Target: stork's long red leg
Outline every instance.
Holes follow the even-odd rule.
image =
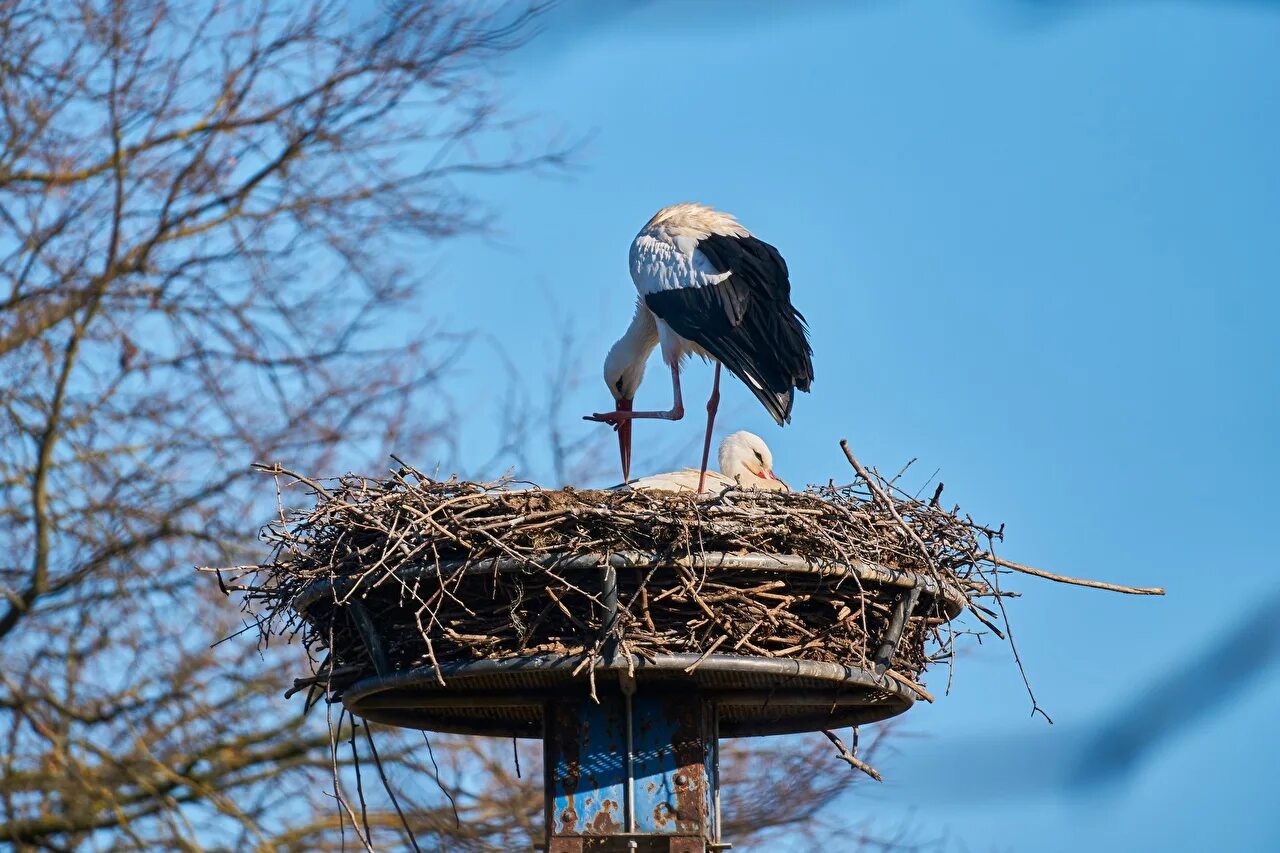
[[[707,421],[701,465],[698,489],[698,493],[704,492],[714,422],[719,403],[719,385],[721,369],[720,361],[716,361],[712,392],[707,404]]]
[[[666,411],[638,411],[620,410],[583,416],[584,420],[608,423],[616,426],[624,420],[647,419],[662,419],[675,421],[683,419],[684,411],[680,381],[679,366],[674,364],[671,368],[674,398],[673,407]]]

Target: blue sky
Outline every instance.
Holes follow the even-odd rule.
[[[570,3],[547,18],[545,36],[511,60],[504,89],[509,104],[543,130],[585,140],[568,177],[516,176],[477,188],[502,213],[496,237],[452,243],[439,259],[433,308],[459,327],[484,327],[509,344],[533,387],[545,376],[564,315],[575,324],[587,375],[569,397],[566,432],[610,441],[606,428],[575,420],[610,403],[595,367],[629,318],[628,241],[657,207],[697,199],[730,211],[786,255],[796,303],[811,321],[817,380],[787,429],[777,428],[744,388],[728,383],[718,434],[750,428],[771,443],[779,473],[793,483],[848,478],[836,441],[847,435],[863,462],[892,470],[914,456],[918,484],[938,467],[949,497],[983,520],[1008,523],[1006,556],[1067,573],[1169,588],[1166,599],[1129,598],[1017,578],[1012,625],[1038,697],[1058,725],[1035,719],[1006,645],[972,647],[958,663],[952,695],[909,713],[898,753],[880,761],[886,785],[862,785],[839,806],[848,819],[892,829],[904,821],[955,850],[1262,850],[1280,846],[1272,767],[1280,752],[1274,712],[1280,698],[1274,627],[1251,610],[1278,594],[1271,492],[1280,475],[1280,338],[1274,328],[1280,303],[1280,5],[1260,2],[904,2],[778,4]],[[1120,739],[1138,755],[1130,771],[1095,786],[1067,780],[1098,737],[1111,755],[1115,721],[1140,722]],[[696,443],[702,426],[696,416],[678,424],[640,424],[635,440]],[[478,350],[466,381],[493,390],[501,382],[498,358]],[[636,405],[666,407],[670,387],[653,368]],[[687,371],[686,400],[704,400],[711,372],[694,363]],[[463,455],[490,444],[477,423]],[[1227,635],[1252,614],[1258,626],[1234,641]],[[927,682],[941,693],[944,671]]]

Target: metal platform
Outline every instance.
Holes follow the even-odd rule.
[[[911,707],[915,695],[894,680],[868,670],[819,662],[714,654],[699,661],[699,655],[681,654],[634,660],[634,675],[637,691],[694,689],[717,708],[720,736],[731,737],[793,733],[869,723],[895,716]],[[432,731],[541,739],[547,703],[580,693],[589,687],[585,670],[573,675],[583,662],[582,656],[539,655],[441,666],[442,686],[431,667],[361,680],[346,690],[342,701],[351,712],[377,722]],[[629,664],[624,658],[595,664],[595,679],[600,688],[614,688],[628,676]]]

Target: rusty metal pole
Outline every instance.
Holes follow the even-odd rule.
[[[646,687],[628,696],[623,687],[598,689],[599,703],[587,695],[550,702],[547,707],[544,756],[548,853],[587,853],[591,851],[634,851],[641,853],[699,853],[719,849],[715,788],[718,777],[714,705],[693,689],[665,690]]]

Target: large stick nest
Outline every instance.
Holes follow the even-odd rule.
[[[888,664],[889,674],[927,696],[915,683],[930,663],[950,657],[955,632],[949,620],[962,608],[1001,637],[983,597],[999,605],[997,566],[1012,567],[990,551],[1001,534],[939,504],[940,487],[928,501],[907,494],[848,455],[857,475],[852,483],[787,494],[734,490],[699,497],[662,492],[514,489],[511,482],[436,481],[406,466],[384,479],[350,476],[320,482],[274,466],[265,470],[314,493],[315,506],[282,512],[262,533],[274,547],[266,563],[223,572],[264,635],[300,636],[318,662],[317,673],[299,684],[326,684],[331,700],[364,675],[422,667],[452,663],[545,653],[581,654],[586,668],[606,650],[647,658],[663,654],[732,654],[809,660],[871,668],[913,577],[926,587]],[[606,607],[598,571],[577,570],[622,553],[634,568],[617,571],[617,609]],[[773,555],[792,570],[770,570],[767,558],[744,569],[734,555]],[[371,656],[360,623],[376,625],[384,648]]]

